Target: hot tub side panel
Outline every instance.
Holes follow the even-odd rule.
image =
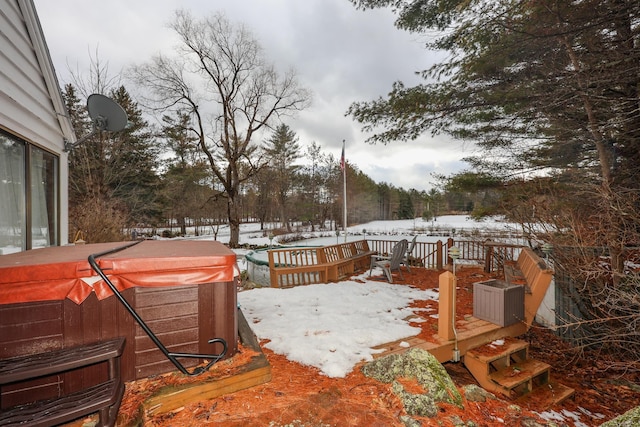
[[[31,354],[122,336],[126,338],[125,349],[121,360],[122,378],[128,381],[177,370],[155,345],[120,302],[114,296],[99,301],[93,293],[80,306],[69,300],[36,302],[0,305],[0,358]],[[236,283],[232,281],[206,284],[157,288],[133,288],[125,290],[122,294],[169,351],[203,354],[219,353],[222,349],[219,345],[212,346],[207,341],[213,338],[224,338],[228,343],[227,358],[237,352],[237,306]],[[102,364],[80,370],[27,382],[2,387],[1,406],[5,407],[66,394],[107,379],[107,364]],[[179,359],[184,365],[190,367],[203,361],[194,359]]]
[[[214,338],[221,338],[225,339],[227,346],[227,354],[226,358],[236,353],[238,349],[238,315],[237,286],[238,284],[236,280],[228,282],[222,282],[200,286],[199,291],[199,309],[198,307],[200,329],[199,342],[200,352],[219,354],[223,349],[220,344],[212,345],[207,342]]]
[[[136,311],[167,349],[171,352],[197,353],[198,321],[198,311],[197,307],[198,291],[197,286],[181,286],[166,288],[135,288],[136,298]],[[172,364],[158,348],[140,326],[135,324],[135,351],[136,367],[135,378],[140,379],[159,372],[168,372],[175,369]],[[180,359],[184,366],[189,367],[196,365],[198,360]]]
[[[167,348],[171,352],[203,354],[219,354],[222,350],[221,345],[212,345],[207,342],[212,338],[221,338],[228,342],[227,358],[237,352],[237,322],[235,281],[197,285],[156,288],[135,288],[137,309],[139,315]],[[136,379],[174,370],[174,366],[157,347],[140,326],[135,326],[135,353]],[[179,360],[185,367],[192,368],[203,361],[198,359],[181,358]]]

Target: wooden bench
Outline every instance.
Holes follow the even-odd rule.
[[[550,284],[553,275],[553,271],[547,268],[546,262],[529,247],[524,247],[520,252],[516,262],[505,262],[504,267],[505,282],[512,284],[519,284],[524,285],[526,293],[532,293],[533,289],[541,285],[546,287]]]
[[[0,387],[75,370],[100,363],[108,363],[109,377],[106,381],[60,397],[37,401],[0,410],[0,425],[5,426],[27,425],[32,426],[52,426],[71,421],[98,411],[100,418],[99,426],[111,426],[115,424],[124,392],[124,384],[121,379],[120,360],[124,347],[125,338],[118,338],[112,340],[62,349],[49,352],[15,357],[0,360]]]
[[[529,247],[524,247],[520,252],[516,262],[511,261],[505,262],[504,269],[505,282],[512,284],[518,284],[524,286],[525,290],[525,321],[528,327],[531,326],[538,309],[553,278],[553,270],[549,269],[544,260],[539,256]]]
[[[317,283],[321,283],[326,281],[327,265],[319,263],[318,258],[319,248],[315,247],[309,247],[305,248],[292,248],[272,249],[268,251],[271,287],[284,287]]]
[[[322,251],[324,256],[324,262],[327,266],[327,277],[328,281],[334,282],[351,275],[357,271],[369,268],[371,256],[376,254],[377,252],[369,250],[368,244],[365,239],[361,241],[345,243],[322,247]]]
[[[359,270],[369,268],[370,258],[377,252],[369,250],[366,240],[357,241],[321,247],[293,248],[281,248],[268,251],[271,287],[281,287],[320,283],[334,282],[350,275]]]

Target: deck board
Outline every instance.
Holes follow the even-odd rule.
[[[527,329],[526,325],[522,323],[518,323],[504,327],[470,316],[467,319],[458,321],[456,325],[458,336],[458,349],[462,357],[469,350],[505,337],[516,337],[525,333]],[[455,347],[455,340],[445,340],[434,334],[429,341],[415,336],[406,338],[374,347],[375,350],[384,350],[374,355],[374,359],[391,354],[396,354],[403,353],[412,348],[420,348],[428,351],[432,354],[442,363],[452,360]]]

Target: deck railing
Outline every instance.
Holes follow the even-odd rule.
[[[370,266],[370,256],[375,253],[370,251],[365,240],[355,242],[347,242],[339,244],[317,247],[299,247],[273,249],[268,251],[270,271],[270,282],[272,287],[284,287],[316,283],[323,283],[337,281],[352,274],[357,270],[361,270]]]
[[[360,269],[368,268],[370,251],[382,255],[390,255],[397,240],[368,239],[359,241],[319,247],[293,247],[268,250],[269,259],[271,287],[282,287],[336,281]],[[516,260],[522,246],[485,240],[456,240],[450,237],[446,241],[428,242],[417,241],[409,259],[410,265],[439,270],[452,262],[448,255],[449,249],[454,246],[459,247],[461,255],[460,261],[470,261],[483,265],[486,272],[502,271],[505,261]]]
[[[461,250],[461,260],[476,262],[484,265],[486,271],[501,271],[505,260],[517,259],[521,246],[512,244],[492,241],[468,240],[459,240],[450,238],[446,241],[428,242],[417,242],[411,255],[410,264],[432,269],[441,269],[452,261],[448,256],[448,249],[455,246]],[[381,255],[389,254],[397,241],[389,240],[367,239],[370,249],[376,251]]]

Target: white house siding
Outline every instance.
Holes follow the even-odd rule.
[[[63,151],[65,139],[73,141],[73,132],[65,111],[59,87],[40,25],[32,0],[0,0],[0,128],[59,157],[59,166],[60,244],[68,243],[68,172],[67,155]]]
[[[556,304],[555,300],[556,296],[556,290],[555,277],[553,278],[547,290],[540,306],[536,314],[535,320],[539,323],[545,326],[553,329],[556,325]]]

